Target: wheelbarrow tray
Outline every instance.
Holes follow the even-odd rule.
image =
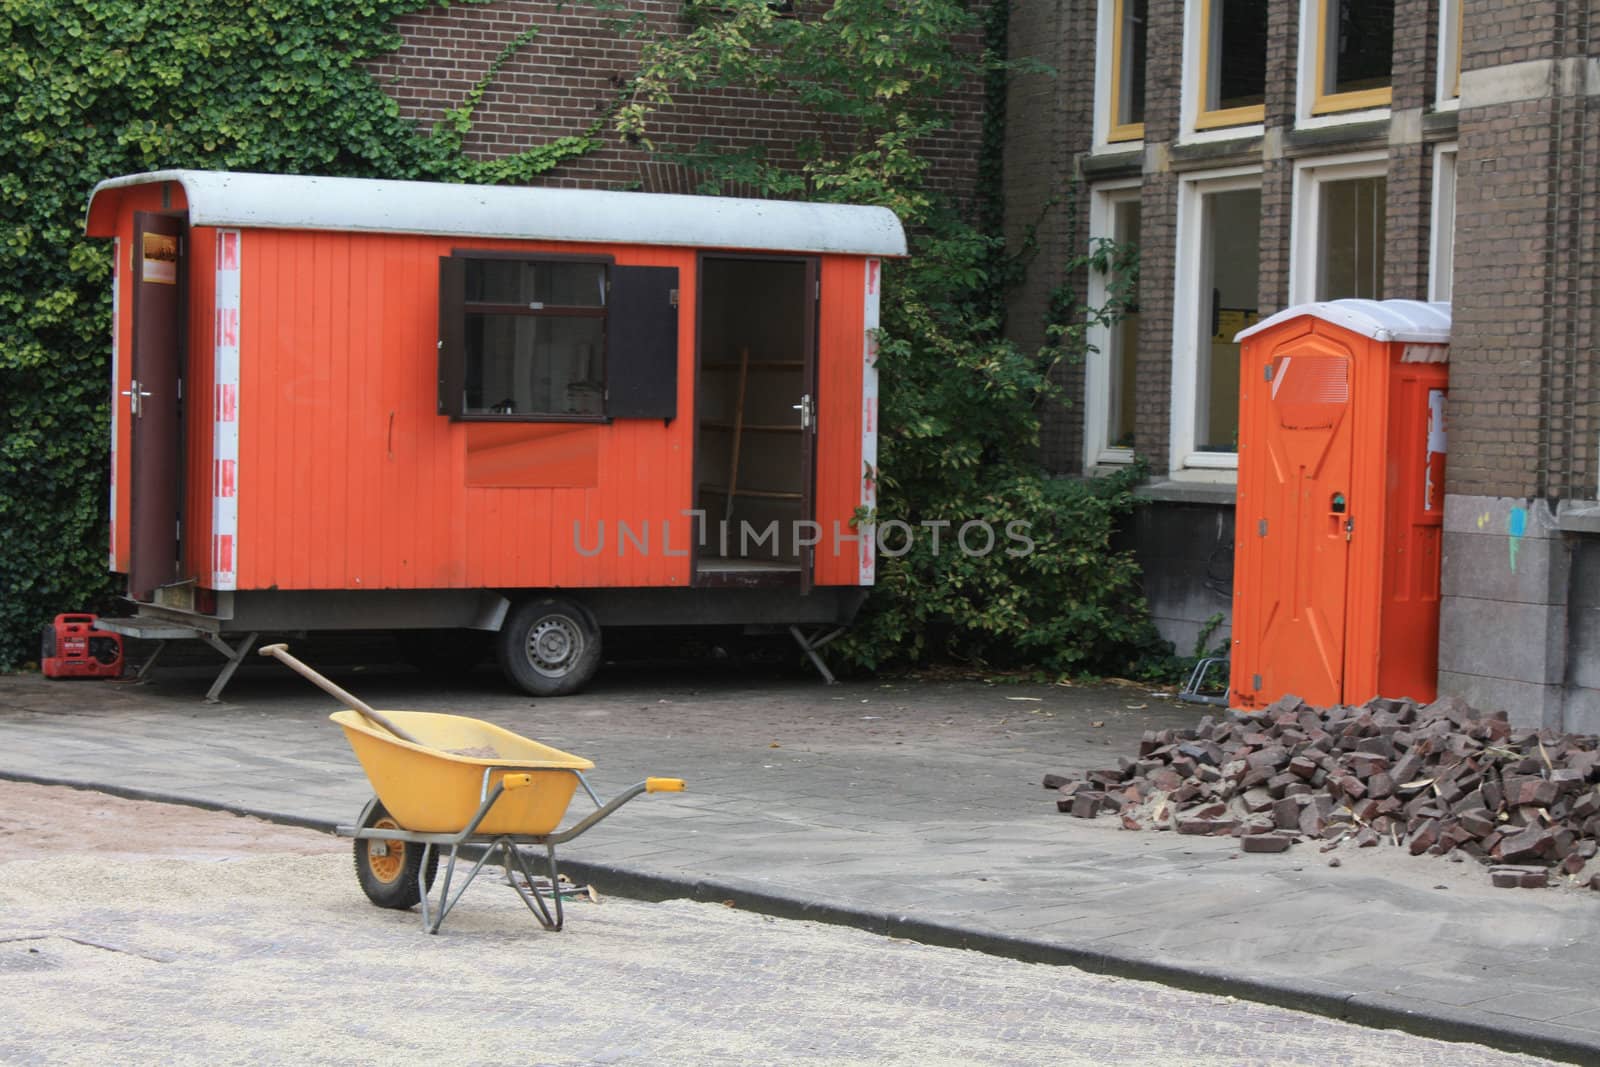
[[[382,731],[354,710],[342,710],[329,717],[342,728],[383,807],[403,829],[417,833],[459,834],[474,820],[485,797],[507,773],[532,773],[531,785],[503,792],[475,830],[473,835],[539,837],[553,833],[564,816],[580,780],[579,772],[594,768],[591,761],[529,739],[482,720],[457,715],[411,711],[384,711],[394,723],[426,744],[413,744]]]

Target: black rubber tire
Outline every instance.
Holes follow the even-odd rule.
[[[497,657],[507,680],[534,696],[561,696],[577,692],[593,677],[601,661],[601,631],[586,610],[569,600],[553,597],[542,597],[522,602],[508,616],[496,642]]]
[[[437,848],[430,853],[426,872],[422,870],[423,845],[396,841],[387,842],[390,856],[380,857],[371,855],[371,847],[379,842],[357,838],[354,843],[354,859],[357,876],[363,890],[372,903],[382,908],[406,910],[419,904],[424,886],[430,888],[437,870],[439,858]],[[361,827],[387,826],[400,829],[378,799],[373,799],[363,813]]]
[[[489,657],[494,635],[483,631],[456,629],[396,630],[392,636],[402,661],[428,676],[445,679],[462,677],[470,673]]]

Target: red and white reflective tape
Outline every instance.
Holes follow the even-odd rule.
[[[120,384],[119,321],[120,315],[121,243],[119,238],[112,238],[113,261],[111,278],[112,292],[111,372],[111,397],[109,507],[109,570],[117,570],[117,538],[118,486],[117,477],[118,443],[120,429],[119,406]]]
[[[880,314],[881,260],[869,258],[866,262],[866,281],[864,299],[863,387],[862,404],[862,444],[861,451],[863,468],[860,506],[870,513],[877,507],[877,441],[879,390],[877,363]],[[865,525],[860,531],[859,585],[872,585],[875,580],[875,526]]]
[[[214,400],[212,526],[212,589],[233,591],[237,586],[237,510],[238,418],[240,299],[240,233],[236,230],[219,230],[217,234],[215,295],[214,360]]]

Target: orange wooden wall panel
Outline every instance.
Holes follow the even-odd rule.
[[[865,261],[857,257],[827,256],[822,259],[822,287],[817,406],[816,520],[821,528],[821,540],[816,549],[814,580],[817,585],[857,585],[859,572],[859,545],[842,539],[860,533],[849,525],[862,497],[862,411],[864,338]],[[835,528],[841,536],[836,544]]]
[[[673,523],[673,549],[686,548],[691,488],[693,405],[693,251],[560,245],[400,236],[249,230],[243,236],[239,588],[388,588],[688,585],[688,557],[664,555],[664,524]],[[677,266],[680,284],[678,417],[673,420],[620,420],[602,429],[598,485],[593,489],[468,487],[465,425],[436,415],[437,259],[464,247],[614,255],[619,264]],[[649,554],[619,544],[617,521],[649,529]],[[605,522],[605,550],[591,557],[577,552],[572,521],[577,520],[590,547]]]

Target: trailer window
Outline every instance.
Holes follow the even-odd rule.
[[[619,417],[673,417],[676,398],[676,268],[614,267],[607,258],[529,259],[507,253],[459,251],[440,260],[439,413],[455,419],[588,421]]]
[[[502,258],[452,257],[441,262],[441,411],[459,418],[530,418],[583,419],[604,417],[605,331],[607,263],[591,261],[543,261]]]

